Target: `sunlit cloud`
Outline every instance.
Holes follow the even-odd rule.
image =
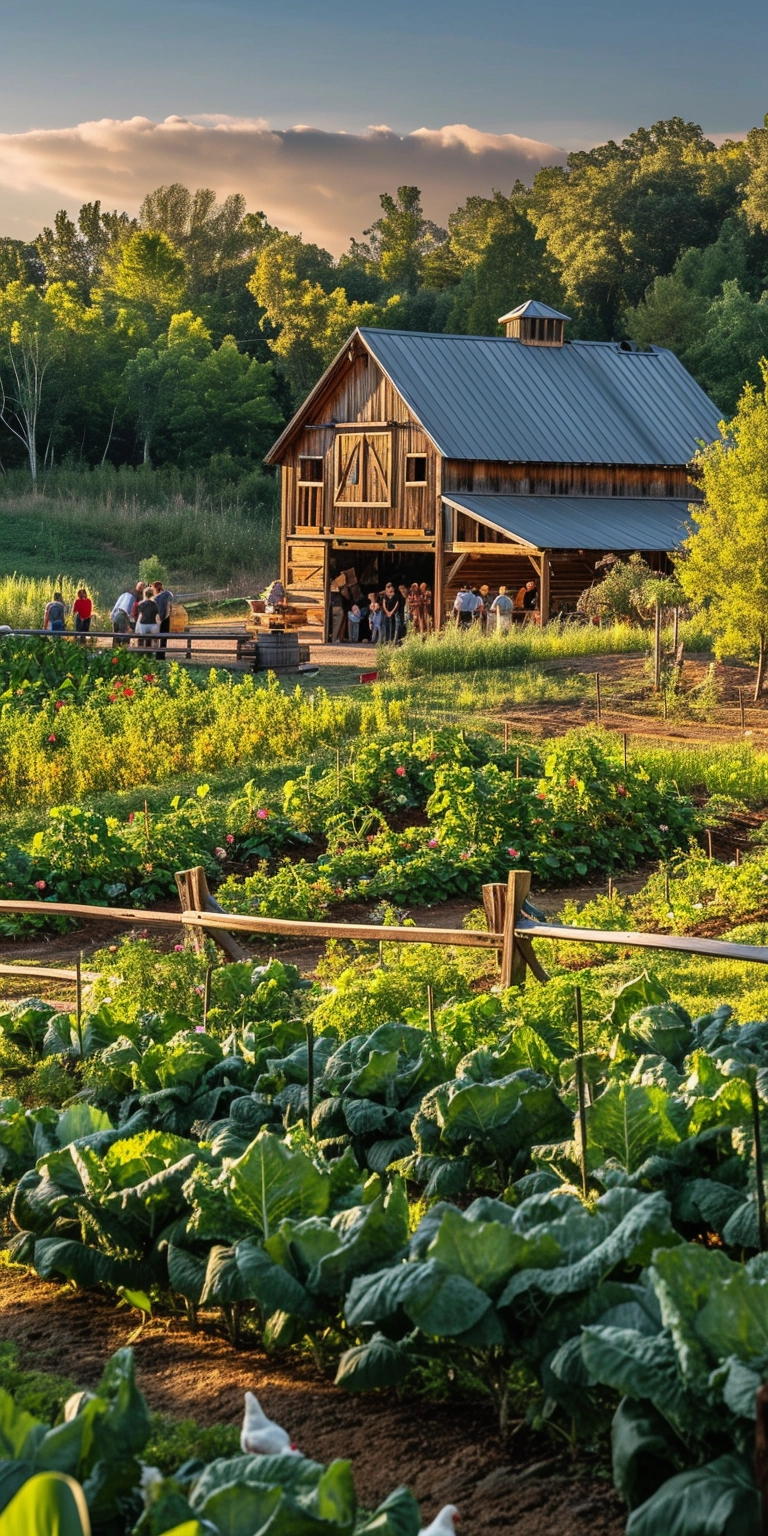
[[[144,117],[86,122],[67,128],[0,135],[0,233],[31,237],[62,205],[73,212],[82,202],[100,198],[104,206],[136,213],[146,191],[172,181],[214,188],[220,196],[236,191],[244,192],[250,209],[263,209],[270,221],[325,245],[337,254],[378,215],[378,194],[404,183],[420,185],[427,216],[443,223],[451,209],[470,195],[509,190],[518,177],[529,184],[541,165],[565,163],[565,152],[552,145],[511,134],[492,134],[461,124],[398,134],[384,124],[358,134],[322,131],[306,125],[275,131],[263,120],[205,115],[167,118],[158,124]]]

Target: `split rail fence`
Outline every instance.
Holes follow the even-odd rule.
[[[768,947],[688,936],[590,929],[543,922],[527,914],[526,906],[531,884],[530,871],[511,872],[508,882],[484,885],[483,902],[489,929],[481,930],[303,921],[226,913],[209,892],[204,869],[199,866],[176,874],[181,909],[178,913],[66,903],[50,904],[57,915],[146,928],[185,928],[194,947],[201,950],[207,933],[234,961],[252,958],[237,936],[256,935],[382,943],[432,944],[495,950],[498,954],[501,987],[524,984],[528,969],[540,983],[550,980],[533,947],[534,939],[668,951],[768,965]],[[37,966],[1,965],[0,976],[22,975],[70,981],[97,979],[95,973]],[[0,912],[41,914],[41,901],[0,900]]]

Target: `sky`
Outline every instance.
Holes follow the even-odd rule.
[[[239,188],[272,219],[339,250],[377,214],[377,193],[406,179],[423,185],[426,212],[439,220],[470,192],[488,192],[559,158],[570,148],[587,146],[674,114],[697,121],[712,135],[741,135],[763,118],[768,106],[768,6],[764,0],[743,0],[734,16],[717,0],[529,0],[394,0],[374,7],[357,0],[75,0],[0,0],[0,233],[29,237],[61,207],[94,197],[136,213],[143,191],[171,178],[215,186],[222,194]]]

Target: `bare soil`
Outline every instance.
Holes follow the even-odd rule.
[[[400,1483],[411,1487],[429,1521],[446,1502],[457,1504],[469,1536],[553,1536],[620,1536],[624,1529],[624,1510],[611,1486],[605,1464],[573,1459],[556,1442],[515,1425],[505,1444],[499,1439],[491,1409],[482,1401],[435,1402],[408,1393],[382,1392],[359,1397],[342,1394],[304,1358],[284,1364],[255,1348],[235,1351],[214,1329],[210,1319],[196,1336],[175,1319],[150,1322],[134,1345],[139,1384],[152,1408],[174,1418],[192,1418],[204,1425],[240,1422],[245,1389],[254,1390],[270,1416],[287,1427],[304,1453],[325,1463],[336,1457],[351,1457],[360,1504],[371,1509]],[[108,1355],[124,1344],[132,1323],[104,1297],[61,1289],[15,1270],[0,1272],[0,1338],[17,1344],[22,1368],[54,1370],[89,1388],[97,1383]]]

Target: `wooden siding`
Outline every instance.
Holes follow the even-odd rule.
[[[559,494],[605,496],[645,496],[700,499],[700,493],[683,466],[666,468],[627,466],[589,466],[560,464],[507,464],[494,462],[445,460],[443,470],[443,495],[458,492],[558,495]]]

